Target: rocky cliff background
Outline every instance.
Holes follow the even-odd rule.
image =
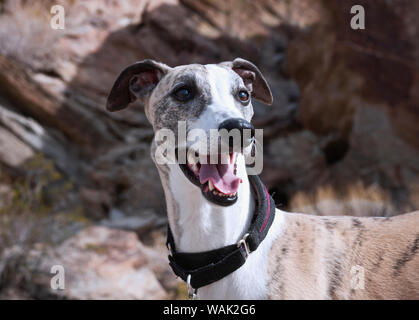
[[[419,208],[419,5],[416,1],[318,0],[271,0],[249,1],[194,0],[60,1],[0,0],[0,296],[4,298],[135,298],[184,298],[184,289],[167,268],[164,245],[165,206],[158,174],[149,156],[152,131],[140,107],[135,106],[118,113],[107,113],[104,108],[108,92],[120,71],[134,61],[151,58],[173,66],[191,63],[212,63],[241,57],[252,61],[262,69],[272,88],[275,100],[273,106],[256,105],[254,124],[264,130],[264,170],[262,176],[279,208],[321,215],[356,215],[389,216]],[[50,290],[51,264],[62,264],[66,267],[67,286],[66,290]],[[356,4],[364,5],[366,15],[366,30],[350,29],[350,8]],[[65,7],[65,30],[53,30],[50,26],[50,7],[59,3]]]

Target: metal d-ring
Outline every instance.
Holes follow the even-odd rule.
[[[171,243],[167,243],[167,245],[166,245],[169,252],[169,255],[172,256],[173,256],[172,248],[170,244]]]
[[[249,257],[250,251],[247,244],[246,240],[249,235],[249,233],[246,233],[243,237],[242,239],[237,242],[237,246],[239,249],[242,244],[243,244],[245,249],[246,254],[246,258],[247,260],[248,255]]]
[[[192,287],[190,281],[191,283],[191,275],[189,274],[186,281],[188,293],[188,299],[191,300],[197,300],[197,295],[198,289],[196,289]]]

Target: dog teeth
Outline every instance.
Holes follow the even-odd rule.
[[[232,197],[236,196],[237,192],[236,192],[232,194],[226,194],[215,189],[210,179],[208,182],[209,189],[213,195],[225,198]]]
[[[209,188],[211,191],[214,190],[214,186],[211,180],[208,180],[208,184]],[[216,192],[215,190],[214,193]]]
[[[188,152],[188,159],[187,159],[189,164],[193,165],[191,166],[196,166],[196,165],[198,162],[196,158],[193,154],[192,152]]]
[[[237,153],[233,153],[231,156],[231,164],[234,164],[232,163],[236,164],[237,160],[237,156],[238,154]]]
[[[222,153],[221,156],[221,164],[229,164],[230,162],[230,155],[225,153]]]

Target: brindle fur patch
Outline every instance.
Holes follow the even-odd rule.
[[[323,217],[281,212],[277,213],[283,216],[283,227],[286,231],[278,236],[273,245],[269,254],[269,277],[273,279],[269,283],[269,298],[276,299],[419,299],[419,211],[412,213],[395,216],[390,219],[382,219],[343,217]],[[363,268],[365,278],[364,289],[355,289],[351,287],[352,274],[351,270],[354,266]],[[301,250],[302,239],[306,248],[310,245],[310,250]],[[276,264],[281,261],[281,273],[273,274],[279,271]],[[286,246],[288,250],[285,255],[282,249]],[[306,239],[315,239],[310,242]]]
[[[179,120],[187,122],[197,119],[205,109],[205,107],[211,103],[211,94],[210,87],[206,79],[207,72],[204,66],[200,65],[190,65],[176,68],[164,78],[161,81],[155,91],[160,92],[153,95],[152,99],[156,101],[153,105],[149,106],[151,115],[153,113],[153,126],[155,130],[166,128],[171,130],[176,133]],[[172,96],[172,92],[175,87],[182,83],[193,88],[194,92],[194,98],[186,102],[182,102],[178,101]],[[164,93],[160,93],[162,88],[164,88]]]
[[[401,258],[396,261],[396,263],[393,268],[394,272],[393,271],[394,276],[398,276],[401,274],[401,270],[406,264],[407,263],[412,260],[419,250],[419,234],[417,234],[417,235],[411,246],[407,248],[407,249],[403,254]]]

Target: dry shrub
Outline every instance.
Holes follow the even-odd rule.
[[[412,183],[408,186],[409,194],[409,201],[412,207],[415,208],[419,208],[419,182],[414,182],[416,183]]]
[[[398,213],[392,203],[391,198],[389,193],[376,185],[367,186],[361,182],[357,182],[339,191],[330,185],[318,187],[315,192],[310,193],[302,192],[296,193],[292,198],[290,204],[290,209],[295,212],[299,212],[311,214],[339,216],[343,215],[360,216],[391,216]]]
[[[44,159],[42,155],[38,155],[25,164],[24,169],[26,173],[23,178],[12,181],[5,173],[0,171],[0,297],[11,288],[15,288],[20,286],[30,284],[33,273],[42,256],[43,249],[50,245],[56,245],[81,228],[86,222],[82,215],[82,209],[76,206],[70,210],[65,208],[64,202],[69,202],[65,198],[71,193],[72,187],[69,183],[59,183],[63,180],[51,161]],[[52,203],[49,199],[50,195],[57,197]]]

